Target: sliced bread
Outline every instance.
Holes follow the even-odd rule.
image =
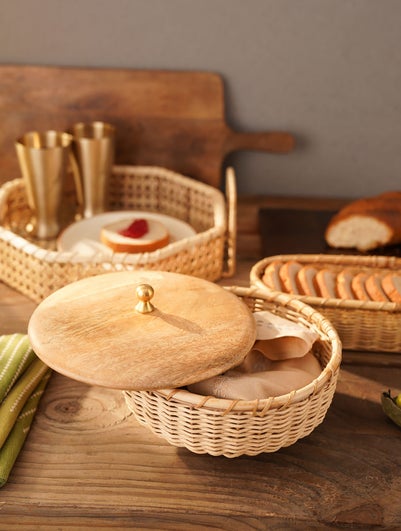
[[[129,233],[129,228],[138,220],[128,219],[124,219],[106,225],[101,228],[100,238],[102,243],[111,248],[114,252],[133,253],[152,252],[165,246],[169,243],[170,239],[169,233],[166,227],[160,222],[153,219],[141,220],[140,221],[146,221],[146,230],[140,237],[134,237],[123,235]]]
[[[318,270],[314,267],[310,265],[305,265],[298,271],[297,278],[297,283],[299,287],[299,290],[302,295],[311,296],[318,296],[318,292],[316,282],[316,277]]]
[[[324,298],[338,298],[337,292],[336,285],[336,275],[333,271],[329,269],[324,268],[319,270],[315,277],[319,295]]]
[[[354,293],[352,289],[352,281],[354,276],[353,272],[348,269],[345,269],[340,271],[337,275],[337,293],[339,298],[344,299],[355,299]]]
[[[377,273],[369,274],[365,282],[366,291],[370,297],[373,301],[384,302],[388,302],[389,300],[383,289],[382,282],[382,275]]]
[[[300,263],[294,260],[290,260],[282,265],[279,271],[279,275],[284,289],[287,293],[296,294],[300,294],[300,290],[297,281],[297,276],[302,266]]]
[[[383,290],[389,299],[393,302],[401,303],[401,276],[391,272],[389,272],[383,276],[382,280],[382,284]]]
[[[283,285],[280,276],[280,270],[283,264],[283,262],[277,260],[273,260],[275,261],[270,262],[266,268],[262,277],[263,283],[268,287],[277,291],[283,291]]]
[[[366,301],[371,300],[366,288],[366,281],[369,275],[364,272],[360,272],[355,274],[352,280],[351,286],[354,294],[355,298],[362,301]]]

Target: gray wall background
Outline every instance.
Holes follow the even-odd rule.
[[[228,163],[235,166],[240,194],[263,194],[344,197],[358,197],[401,188],[401,0],[4,0],[0,0],[0,62],[20,64],[214,71],[222,75],[226,83],[227,121],[234,129],[243,131],[288,130],[298,138],[297,150],[284,156],[242,151],[230,157]]]

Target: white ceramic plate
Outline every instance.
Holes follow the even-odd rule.
[[[67,227],[60,235],[57,241],[57,247],[59,251],[69,252],[73,252],[86,257],[102,254],[109,257],[114,252],[100,242],[100,233],[102,226],[122,219],[133,220],[136,218],[144,218],[157,220],[164,224],[170,235],[170,242],[174,242],[195,235],[196,231],[188,224],[178,219],[167,215],[156,213],[137,211],[114,211],[96,215],[91,218],[81,220],[74,223]]]

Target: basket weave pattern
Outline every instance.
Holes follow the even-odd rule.
[[[299,295],[292,295],[300,300],[316,309],[332,322],[339,334],[344,349],[380,352],[401,352],[401,304],[389,302],[366,301],[343,299],[331,299]],[[255,264],[250,272],[250,283],[265,293],[272,293],[272,289],[265,285],[262,279],[264,272],[269,263],[275,260],[286,262],[294,260],[304,265],[309,264],[318,269],[323,268],[338,272],[346,268],[351,272],[357,273],[362,272],[383,274],[390,271],[399,273],[401,266],[401,259],[395,257],[379,256],[337,255],[277,255],[265,258]]]
[[[204,453],[234,457],[242,455],[256,455],[263,452],[272,452],[295,443],[299,439],[308,435],[322,422],[331,403],[335,391],[341,360],[341,343],[336,332],[328,320],[315,310],[290,296],[280,293],[266,295],[255,288],[228,288],[243,300],[252,311],[268,310],[311,328],[317,332],[319,337],[313,348],[313,352],[322,366],[322,373],[309,385],[282,396],[251,401],[222,399],[197,395],[184,389],[174,389],[155,391],[124,391],[126,402],[140,424],[146,426],[173,445],[187,448],[196,453]]]
[[[136,210],[156,212],[172,216],[188,223],[197,231],[197,235],[172,243],[157,251],[135,254],[115,253],[112,258],[83,258],[72,253],[45,249],[19,235],[32,215],[27,202],[23,181],[19,179],[6,183],[0,190],[0,279],[38,303],[54,291],[71,282],[90,276],[115,271],[141,269],[170,271],[187,274],[214,281],[224,276],[225,258],[229,253],[228,246],[227,210],[236,206],[232,201],[227,203],[219,190],[166,169],[154,167],[114,166],[109,195],[110,210]],[[228,264],[228,270],[232,270],[232,264]]]

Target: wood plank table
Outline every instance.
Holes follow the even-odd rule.
[[[121,392],[88,386],[53,373],[28,437],[7,484],[0,491],[0,530],[58,529],[141,529],[174,530],[225,529],[236,530],[314,530],[339,528],[374,529],[401,529],[401,430],[384,416],[380,404],[381,392],[390,388],[399,391],[401,386],[401,365],[397,354],[345,353],[336,394],[324,422],[309,436],[276,453],[232,459],[195,454],[172,446],[139,425],[127,409]],[[24,332],[35,304],[5,285],[0,284],[0,333]],[[258,257],[239,247],[239,262],[235,277],[219,282],[224,285],[247,285],[249,270]],[[245,204],[246,215],[239,209],[240,242],[247,239],[241,222],[242,216],[249,221],[250,201]]]

